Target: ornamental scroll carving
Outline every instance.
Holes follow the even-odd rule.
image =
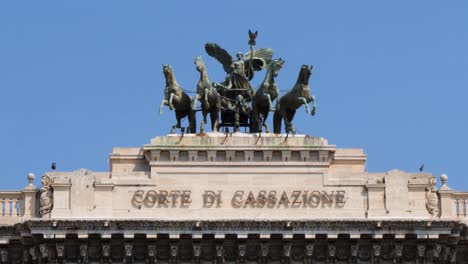
[[[53,205],[53,191],[51,185],[53,181],[48,175],[43,175],[41,181],[42,186],[40,190],[40,206],[39,210],[41,215],[42,216],[46,215],[51,212]]]
[[[437,217],[439,214],[439,201],[437,193],[436,184],[436,179],[433,175],[429,180],[428,187],[426,187],[426,208],[429,214],[433,217]]]

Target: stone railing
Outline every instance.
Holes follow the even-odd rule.
[[[459,217],[467,217],[468,211],[467,205],[468,201],[468,192],[454,192],[453,195],[454,204],[455,208],[456,216]]]
[[[0,225],[10,224],[18,222],[21,218],[23,214],[24,202],[23,193],[20,191],[0,191]]]
[[[29,173],[27,177],[29,182],[28,186],[26,186],[23,190],[19,191],[0,191],[0,226],[8,225],[12,225],[16,223],[20,222],[25,219],[29,219],[37,216],[37,205],[36,207],[37,201],[36,195],[38,191],[32,183],[34,179],[34,174]]]

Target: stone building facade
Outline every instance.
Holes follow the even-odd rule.
[[[456,192],[447,186],[447,176],[441,175],[441,187],[437,188],[436,177],[428,172],[409,173],[396,170],[380,173],[366,172],[365,165],[367,157],[362,149],[342,149],[328,143],[326,139],[304,135],[248,134],[241,133],[209,133],[205,134],[170,135],[153,138],[150,143],[140,148],[114,148],[110,156],[110,172],[94,172],[84,169],[71,172],[50,171],[42,176],[40,189],[33,185],[34,174],[28,175],[29,185],[21,191],[0,192],[1,209],[0,222],[0,263],[468,263],[468,244],[465,221],[467,192]]]

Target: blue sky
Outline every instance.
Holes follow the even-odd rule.
[[[55,160],[59,171],[70,171],[82,168],[98,171],[108,171],[108,155],[115,146],[141,146],[149,142],[152,137],[168,133],[175,115],[166,108],[162,117],[157,114],[163,94],[164,81],[161,64],[172,63],[178,82],[187,90],[194,90],[198,77],[192,58],[201,54],[206,61],[210,78],[215,81],[222,81],[225,75],[220,65],[205,54],[203,47],[205,42],[217,42],[232,53],[248,50],[247,29],[259,30],[257,47],[269,47],[286,62],[277,79],[280,90],[292,88],[301,64],[314,64],[310,85],[317,98],[318,109],[315,117],[307,116],[301,108],[295,122],[299,132],[326,138],[338,147],[363,148],[368,156],[367,171],[382,172],[397,168],[406,171],[417,171],[422,162],[426,170],[437,175],[449,174],[449,186],[459,190],[468,190],[465,162],[468,157],[468,112],[466,102],[468,98],[468,1],[346,1],[222,1],[0,1],[0,189],[20,189],[27,185],[26,174],[33,171],[38,177],[50,169],[50,164]],[[260,73],[253,82],[255,87],[264,75]]]

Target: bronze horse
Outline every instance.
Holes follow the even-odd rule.
[[[160,114],[164,113],[163,112],[163,106],[165,105],[169,106],[170,111],[175,109],[175,112],[177,121],[176,125],[172,126],[171,133],[175,133],[175,128],[181,128],[181,119],[188,116],[189,127],[187,133],[196,133],[196,114],[192,107],[192,98],[185,93],[177,82],[175,77],[171,66],[166,63],[163,67],[163,73],[166,80],[166,84],[164,92],[165,94],[165,99],[161,101],[160,110]]]
[[[279,94],[279,90],[275,82],[275,78],[277,76],[285,61],[280,58],[272,61],[268,67],[267,72],[263,81],[257,90],[254,96],[252,106],[252,115],[250,132],[261,132],[262,130],[261,126],[265,126],[265,132],[268,133],[270,132],[269,128],[266,122],[270,111],[273,111],[273,101],[277,98]]]
[[[197,56],[194,61],[197,71],[200,72],[200,78],[197,84],[197,93],[196,97],[200,102],[203,116],[203,120],[201,124],[200,131],[204,131],[205,124],[207,123],[207,114],[210,113],[211,124],[211,128],[213,132],[219,130],[219,116],[221,109],[221,103],[220,96],[218,92],[213,86],[211,81],[209,80],[205,65],[201,57],[202,56]]]
[[[274,125],[274,133],[281,133],[281,122],[284,118],[286,133],[295,133],[296,131],[293,125],[292,121],[295,115],[296,111],[300,106],[304,104],[306,108],[306,111],[308,114],[315,115],[316,106],[315,101],[315,97],[310,95],[309,80],[313,66],[302,65],[299,74],[297,81],[293,88],[278,100],[276,108],[273,119]],[[311,112],[307,103],[313,102],[313,108]]]

